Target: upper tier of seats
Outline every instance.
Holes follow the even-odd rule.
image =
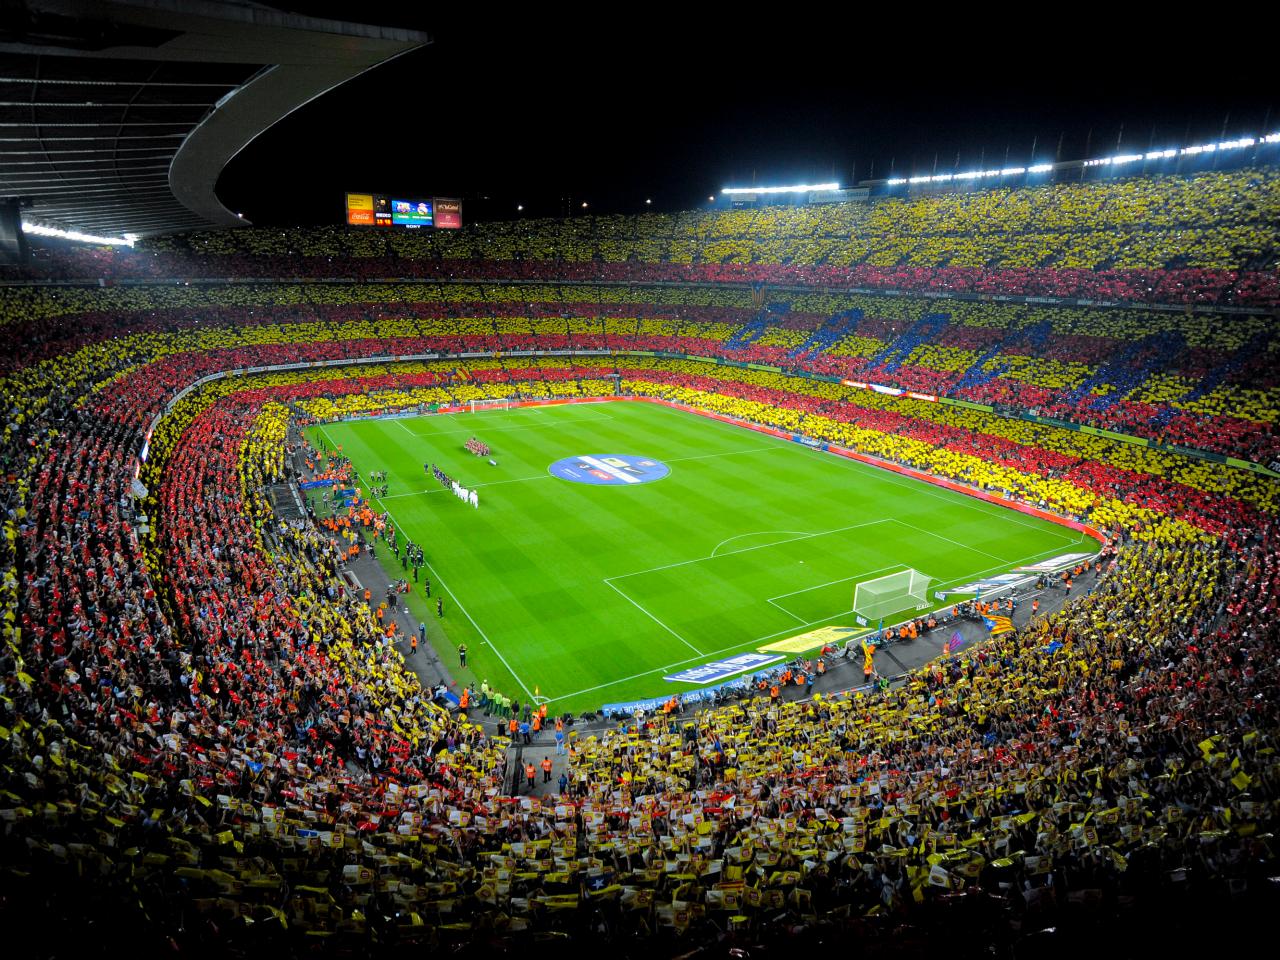
[[[521,220],[472,224],[461,230],[250,229],[178,235],[149,242],[149,250],[198,256],[300,257],[625,262],[689,264],[771,264],[801,266],[958,267],[1104,270],[1194,268],[1243,270],[1272,268],[1280,252],[1280,171],[1273,167],[1181,177],[1156,177],[943,193],[851,203],[698,211],[684,213]]]
[[[136,251],[110,250],[91,259],[52,254],[39,261],[36,269],[50,276],[303,277],[447,277],[633,281],[660,280],[821,285],[1067,297],[1136,302],[1274,305],[1280,303],[1277,275],[1280,174],[1270,167],[1194,175],[1077,182],[822,205],[469,224],[461,230],[414,231],[348,228],[258,229],[189,234],[152,240]]]

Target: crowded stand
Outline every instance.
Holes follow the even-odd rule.
[[[253,230],[176,236],[155,242],[154,251],[196,256],[395,258],[399,260],[487,260],[645,262],[814,266],[954,267],[1167,269],[1182,266],[1211,270],[1264,268],[1276,262],[1275,224],[1280,218],[1280,179],[1272,166],[1255,169],[1209,172],[1186,177],[1150,177],[878,199],[874,202],[648,215],[644,217],[585,217],[569,220],[517,221],[477,224],[461,232],[393,232],[381,238],[335,230],[330,232]],[[351,249],[348,236],[363,248]]]
[[[202,523],[178,522],[164,525],[166,530],[173,529],[164,554],[152,553],[150,562],[142,561],[143,578],[147,569],[172,568],[167,580],[182,632],[192,629],[192,622],[214,632],[209,636],[198,634],[192,645],[207,649],[201,667],[183,659],[190,655],[177,651],[176,663],[184,671],[179,678],[178,690],[191,681],[200,693],[184,692],[197,705],[196,713],[202,717],[205,709],[213,709],[215,718],[223,721],[211,734],[171,698],[165,698],[160,691],[172,693],[173,681],[160,681],[155,669],[145,665],[154,657],[163,663],[163,644],[153,650],[154,634],[173,637],[173,628],[161,618],[160,605],[147,611],[148,602],[154,604],[154,595],[149,599],[145,590],[135,602],[143,611],[152,612],[154,622],[144,614],[138,620],[126,620],[120,647],[129,652],[130,656],[121,660],[119,649],[112,651],[112,668],[107,672],[115,676],[112,692],[131,677],[139,689],[133,691],[119,690],[120,695],[101,704],[127,727],[173,730],[176,722],[179,731],[159,736],[152,750],[159,755],[151,756],[137,750],[124,757],[108,756],[108,771],[117,771],[115,781],[111,772],[103,773],[104,783],[118,785],[124,772],[157,770],[149,776],[160,779],[173,776],[195,794],[182,802],[190,806],[200,806],[199,797],[208,798],[190,778],[177,775],[191,769],[191,751],[204,758],[198,769],[205,770],[204,779],[209,789],[219,788],[228,775],[238,780],[262,765],[278,764],[270,770],[277,780],[318,779],[326,792],[332,789],[325,773],[358,764],[371,774],[367,784],[358,775],[336,774],[342,793],[394,782],[381,780],[378,774],[383,771],[408,782],[425,775],[429,783],[450,784],[448,759],[453,750],[447,748],[435,754],[434,764],[427,756],[416,753],[426,736],[434,736],[433,746],[461,741],[463,756],[469,758],[469,752],[492,738],[486,738],[481,728],[449,719],[446,713],[434,714],[424,704],[422,717],[398,715],[389,730],[375,723],[355,723],[355,731],[338,719],[344,715],[346,700],[326,701],[353,689],[359,696],[363,677],[368,670],[380,690],[389,687],[403,695],[407,692],[395,684],[415,682],[405,678],[393,648],[387,649],[386,640],[349,599],[345,608],[341,604],[326,630],[324,622],[312,627],[312,648],[302,648],[285,658],[278,650],[290,650],[289,643],[305,641],[306,633],[300,639],[295,634],[303,621],[300,616],[304,612],[308,619],[326,616],[324,602],[316,598],[326,596],[320,589],[324,582],[313,579],[333,570],[324,560],[326,546],[312,531],[294,529],[271,530],[265,505],[260,501],[246,510],[240,500],[241,491],[258,489],[263,478],[279,476],[282,442],[287,412],[280,402],[294,395],[298,387],[338,385],[330,378],[314,379],[319,370],[248,377],[243,385],[220,380],[199,394],[188,395],[152,439],[152,459],[145,474],[149,477],[160,469],[151,465],[171,456],[183,456],[182,463],[203,464],[204,474],[200,485],[187,484],[185,470],[166,472],[170,478],[183,477],[183,482],[161,481],[166,512],[174,511],[174,520],[194,515],[211,520]],[[917,868],[909,863],[897,864],[898,849],[886,856],[867,858],[865,831],[872,830],[872,837],[889,830],[890,838],[897,838],[902,825],[895,826],[898,817],[886,817],[882,806],[876,812],[879,814],[870,825],[856,798],[866,796],[866,776],[849,776],[848,779],[832,766],[830,760],[814,759],[810,742],[818,729],[838,731],[840,743],[859,760],[854,773],[870,762],[880,763],[875,731],[894,728],[895,714],[905,711],[914,725],[927,729],[936,722],[947,701],[936,693],[952,684],[980,699],[984,687],[993,695],[1006,692],[1004,671],[1020,668],[1029,670],[1037,684],[1052,683],[1045,678],[1040,643],[1036,638],[1021,641],[1014,651],[1025,651],[1027,663],[986,647],[975,658],[927,674],[918,681],[930,694],[928,711],[911,694],[911,686],[893,692],[885,699],[865,704],[866,697],[819,699],[806,708],[781,705],[733,708],[729,713],[713,712],[702,716],[694,728],[703,735],[697,741],[701,746],[691,754],[683,745],[686,741],[681,726],[673,739],[660,726],[646,726],[609,735],[625,737],[626,751],[622,754],[635,760],[618,769],[616,777],[600,778],[598,766],[606,757],[615,763],[618,753],[607,746],[609,740],[595,741],[584,737],[581,746],[572,746],[573,776],[570,791],[577,804],[602,803],[605,811],[616,808],[618,797],[612,790],[606,789],[612,783],[644,779],[648,792],[659,797],[672,837],[681,835],[674,828],[683,821],[684,812],[695,805],[705,819],[718,825],[709,832],[689,831],[691,837],[712,837],[710,853],[737,848],[742,833],[761,831],[768,837],[773,831],[788,832],[783,808],[771,809],[774,804],[785,803],[788,810],[798,808],[803,812],[805,842],[819,842],[819,849],[826,849],[826,841],[837,840],[839,869],[860,872],[847,859],[852,854],[854,864],[862,862],[855,855],[864,852],[864,857],[877,863],[868,880],[858,883],[856,897],[851,902],[859,904],[863,914],[881,898],[887,906],[923,900],[930,887],[962,888],[972,871],[974,880],[981,880],[982,866],[972,867],[978,861],[1000,863],[1010,857],[988,856],[1011,851],[1007,841],[957,847],[969,852],[960,860],[944,858],[946,878],[927,863]],[[1121,553],[1121,560],[1139,565],[1136,569],[1146,569],[1142,564],[1154,564],[1157,573],[1161,570],[1160,552],[1185,547],[1194,558],[1206,549],[1205,531],[1221,530],[1209,517],[1199,516],[1191,524],[1170,518],[1159,510],[1104,502],[1081,492],[1079,501],[1069,501],[1055,483],[1028,475],[1022,482],[1028,485],[1031,497],[1040,490],[1052,505],[1079,510],[1080,515],[1117,529],[1132,530],[1133,544]],[[223,813],[217,826],[231,826],[225,841],[197,829],[193,843],[191,832],[177,838],[183,842],[167,847],[165,853],[151,852],[153,869],[167,862],[177,848],[179,861],[191,864],[186,880],[200,879],[208,883],[209,864],[222,845],[248,842],[253,836],[254,849],[262,849],[264,836],[292,836],[287,822],[281,827],[266,824],[265,811],[277,809],[270,804],[233,803],[233,813]],[[1066,638],[1081,648],[1076,660],[1064,663],[1060,684],[1051,687],[1054,707],[1072,702],[1071,715],[1079,723],[1088,719],[1078,713],[1080,704],[1070,701],[1072,684],[1065,681],[1074,677],[1073,671],[1089,668],[1091,644],[1107,643],[1107,631],[1098,629],[1098,624],[1108,624],[1108,610],[1100,610],[1091,618],[1081,615],[1079,623],[1060,624],[1062,632],[1053,636]],[[390,381],[354,385],[355,389],[340,392],[325,390],[326,398],[307,388],[300,395],[304,409],[310,404],[316,413],[336,414],[332,404],[342,405],[344,400],[366,404],[371,399],[388,408],[401,403],[422,403],[423,397],[414,394],[423,387],[409,387],[395,393],[388,388]],[[273,670],[288,668],[308,678],[311,670],[321,671],[302,685],[301,705],[296,700],[282,705],[289,714],[297,710],[302,715],[294,724],[291,737],[286,728],[272,725],[270,730],[254,730],[252,716],[263,717],[282,707],[254,691],[259,683],[270,689]],[[715,409],[716,407],[740,417],[772,420],[775,423],[800,426],[798,409],[787,412],[782,406],[762,410],[759,402],[712,394],[696,395],[688,387],[676,396],[680,401]],[[56,677],[58,703],[76,696],[82,670],[89,677],[89,671],[100,669],[83,654],[78,658],[76,640],[54,639],[72,650],[72,657],[61,656],[52,676],[41,677],[20,670],[32,694]],[[619,887],[608,897],[619,905],[626,904],[644,916],[632,918],[632,922],[657,916],[663,922],[662,908],[655,905],[654,886],[644,882],[652,868],[636,866],[630,879],[640,883],[607,884]],[[957,477],[966,477],[965,470],[983,470],[992,485],[1008,485],[1013,472],[991,465],[984,467],[988,460],[940,453],[935,468]],[[747,885],[734,886],[739,881],[714,879],[718,871],[705,873],[705,879],[714,886],[706,892],[720,894],[706,902],[726,903],[735,910],[750,909],[750,900],[764,895],[775,886],[772,882],[747,894]],[[882,449],[864,437],[862,450],[896,456],[901,461],[927,465],[915,458],[918,444],[895,433],[880,433],[881,442],[895,447],[896,451]],[[1172,656],[1174,651],[1184,651],[1187,638],[1157,637],[1165,645],[1153,651],[1144,644],[1131,651],[1113,637],[1109,642],[1118,658],[1125,654],[1140,656],[1149,664],[1153,657]],[[508,384],[520,380],[519,373],[547,376],[527,361],[529,365],[509,369],[505,378],[494,374],[501,369],[496,360],[486,374],[484,366],[477,369],[468,389],[475,391],[476,381]],[[385,814],[385,793],[380,804],[348,821],[357,835],[371,837],[360,844],[378,841],[378,817],[372,814]],[[1243,532],[1257,528],[1242,514],[1233,518],[1234,527],[1224,529],[1223,546],[1215,548],[1219,553],[1232,543],[1236,549],[1247,548],[1256,535]],[[818,792],[793,805],[797,787],[768,786],[780,776],[784,783],[798,775],[817,776]],[[522,827],[522,834],[556,836],[555,811],[542,811],[534,817],[525,816],[530,822]],[[960,781],[958,797],[962,792],[975,807],[984,803],[982,783],[991,782],[980,770]],[[764,803],[757,815],[725,814],[724,803],[736,794],[748,798],[752,805]],[[756,731],[776,747],[761,755],[757,750],[745,750],[741,733],[730,734],[731,730]],[[606,826],[615,816],[606,815],[599,821],[600,826],[586,834],[588,846],[597,842],[609,849],[615,844],[600,833],[615,833]],[[1117,851],[1122,859],[1128,847],[1118,832],[1119,820],[1110,825],[1117,828],[1105,832],[1099,841]],[[1006,717],[1002,736],[993,742],[1012,745],[995,751],[1017,748],[1017,717]],[[287,916],[305,929],[313,921],[311,898]],[[1171,584],[1169,598],[1185,597],[1180,603],[1205,602],[1201,596],[1180,583]],[[804,877],[778,879],[776,886],[785,890],[790,898],[791,889],[804,890],[812,897],[814,892],[803,886]],[[58,584],[84,596],[98,596],[97,586],[91,579],[84,586],[59,580]],[[79,742],[59,728],[53,741],[60,756],[65,749],[76,755],[71,743]],[[76,857],[107,857],[110,853],[78,840]],[[982,819],[972,812],[964,820],[972,832],[956,838],[957,841],[981,834]],[[945,715],[950,729],[968,729],[966,714],[953,711]],[[479,874],[474,875],[479,910],[488,902],[489,894]],[[308,821],[312,826],[291,828],[308,835],[316,826],[337,826],[342,819]],[[266,907],[247,905],[248,912],[240,917],[256,915],[283,921]],[[345,884],[348,862],[330,868],[333,883]],[[537,893],[532,898],[511,896],[511,902],[523,900],[530,914],[540,914]],[[207,445],[209,441],[217,441],[217,450],[242,450],[238,466],[233,456],[225,459]],[[232,745],[218,747],[217,728],[238,734]],[[109,809],[126,812],[155,802],[140,795],[141,804],[120,803]],[[490,765],[475,770],[462,769],[469,775],[501,769],[501,762],[490,754]],[[157,786],[149,777],[137,778],[134,790],[144,792]],[[281,878],[255,877],[261,884],[257,889],[278,888]],[[1136,598],[1132,583],[1126,593],[1118,591],[1115,603],[1128,603]],[[365,630],[360,647],[353,646],[343,632]],[[1030,764],[1035,772],[1024,775],[1038,782],[1046,779],[1042,764]],[[838,825],[837,834],[826,838],[822,821],[829,818]],[[343,915],[343,928],[348,934],[359,934],[360,926]],[[1045,790],[1045,802],[1062,803],[1062,791]],[[239,589],[216,592],[208,586],[211,581],[235,585]],[[43,643],[47,642],[37,623],[30,628],[37,631],[37,647],[30,652],[43,652]],[[187,499],[221,491],[203,506]],[[211,565],[226,566],[228,575],[210,578]],[[342,677],[342,683],[325,682],[326,668]],[[265,618],[260,615],[274,604],[285,602],[280,611]],[[106,823],[112,824],[112,818],[127,826],[134,821],[106,813]],[[540,896],[560,896],[558,903],[563,908],[568,895],[544,892]],[[905,765],[895,759],[901,754],[901,746],[895,747],[893,770]],[[827,812],[821,820],[812,815],[812,809],[821,806]],[[541,871],[536,854],[529,865],[536,876]],[[1108,869],[1120,870],[1108,849]],[[1000,665],[1001,673],[988,668],[986,657]],[[668,844],[658,844],[654,853],[664,857]],[[258,617],[239,615],[234,610],[257,611]],[[587,380],[586,371],[563,371],[577,374],[576,380]],[[91,624],[73,620],[76,629],[86,630]],[[783,759],[799,749],[801,761]],[[832,435],[843,442],[853,442],[849,434]],[[270,624],[259,633],[251,628],[254,623]],[[652,383],[654,394],[665,392],[662,384]],[[438,807],[447,822],[449,804]],[[674,931],[680,927],[671,916],[667,925]],[[413,800],[406,800],[411,812],[420,808]],[[357,648],[366,658],[364,662],[352,656]],[[637,755],[637,744],[644,744],[648,752]],[[244,550],[242,543],[255,543],[256,550]],[[805,429],[817,432],[817,423],[804,424]],[[167,717],[171,709],[183,718],[176,720]],[[1151,603],[1162,603],[1164,594],[1149,599]],[[147,687],[136,684],[139,677],[147,677]],[[1191,572],[1203,578],[1208,575],[1201,568]],[[227,630],[226,639],[220,642],[217,631]],[[1067,851],[1078,846],[1074,839],[1068,840]],[[536,393],[546,389],[543,384],[532,384]],[[1050,823],[1063,815],[1048,812]],[[255,525],[267,530],[266,534],[252,532]],[[1211,554],[1215,563],[1224,563],[1218,553]],[[239,716],[250,720],[246,725],[232,719]],[[1021,865],[1021,860],[999,869],[1010,869]],[[636,379],[650,375],[637,368]],[[218,480],[216,470],[231,470]],[[266,815],[267,820],[274,821],[283,814]],[[81,505],[74,500],[68,505],[72,511]],[[43,737],[51,732],[46,727],[38,728]],[[548,917],[559,912],[544,906]],[[81,765],[70,768],[87,776]],[[752,726],[742,728],[744,718],[749,718]],[[90,805],[81,814],[98,812]],[[715,889],[714,884],[725,882],[729,887]],[[1207,586],[1221,581],[1209,576]],[[1064,822],[1058,827],[1072,837]],[[1249,594],[1234,595],[1237,603]],[[63,676],[63,671],[75,673],[75,678]],[[1026,455],[1021,460],[1025,464],[1034,460]],[[86,716],[93,716],[93,707],[87,707]],[[250,797],[262,792],[251,787]],[[86,757],[68,763],[84,764]],[[418,726],[409,727],[410,719],[416,719]],[[359,882],[348,884],[353,889],[361,887]],[[93,739],[88,730],[79,735]],[[329,407],[314,407],[323,400]],[[216,540],[204,541],[201,537],[214,536]],[[100,565],[110,570],[110,560]],[[502,740],[489,750],[501,748]],[[913,795],[908,790],[902,793],[905,798]],[[98,569],[98,565],[90,564],[89,571]],[[398,797],[401,788],[390,790]],[[130,601],[125,600],[124,609],[129,610]],[[265,565],[259,557],[271,558]],[[65,747],[62,735],[70,737]],[[464,915],[474,917],[472,908]],[[1145,684],[1152,679],[1142,674]],[[498,387],[498,394],[510,387]],[[950,849],[940,845],[929,849]],[[770,873],[791,873],[780,869]],[[175,765],[171,772],[164,764]],[[691,881],[696,889],[698,876]],[[1265,575],[1275,577],[1272,569]],[[220,613],[210,617],[209,610]],[[1046,849],[1054,848],[1045,840]],[[240,473],[238,485],[234,473]],[[942,831],[944,837],[954,831]],[[189,580],[199,569],[200,575]],[[1181,570],[1176,564],[1168,568]],[[140,718],[136,709],[144,710]],[[631,862],[640,864],[638,856]],[[1032,877],[1045,875],[1032,872]],[[228,882],[236,882],[230,874]],[[936,825],[936,813],[931,816]]]
[[[70,949],[127,922],[131,950],[235,954],[531,944],[536,938],[633,950],[845,934],[887,949],[904,930],[960,930],[1005,945],[1039,924],[1145,924],[1173,904],[1212,908],[1261,899],[1275,867],[1280,478],[1265,468],[1280,455],[1275,317],[1255,309],[1280,305],[1275,269],[1280,176],[1268,168],[795,207],[473,225],[457,233],[249,229],[161,238],[134,252],[53,253],[38,262],[50,276],[252,278],[251,283],[1,286],[4,522],[0,667],[0,887],[9,921],[38,916],[49,943]],[[343,574],[366,550],[411,548],[371,502],[327,515],[278,516],[269,491],[296,482],[295,452],[310,479],[348,481],[350,465],[338,452],[308,448],[299,425],[465,406],[475,400],[602,400],[664,403],[809,438],[1090,526],[1108,543],[1086,589],[1012,629],[877,685],[812,685],[834,650],[783,698],[766,692],[698,711],[676,705],[578,729],[494,688],[432,689],[405,658],[417,643],[389,614],[397,597],[360,596]],[[542,792],[511,763],[520,744],[553,742],[565,773]],[[1124,307],[920,297],[924,290],[1122,299]],[[395,283],[305,283],[321,276],[407,278]],[[788,291],[720,286],[748,281],[794,284]],[[486,458],[490,447],[471,435],[464,448]]]
[[[208,284],[171,288],[8,288],[0,312],[12,322],[24,317],[31,339],[12,338],[0,361],[2,371],[90,344],[112,341],[111,349],[186,351],[251,344],[278,351],[269,362],[289,362],[284,345],[319,338],[342,342],[349,358],[381,351],[401,356],[457,348],[503,351],[527,349],[640,350],[716,357],[953,398],[1266,463],[1280,453],[1275,423],[1280,415],[1280,389],[1273,376],[1279,347],[1267,314],[1108,309],[857,295],[806,295],[761,315],[745,294],[694,288],[542,287],[454,284],[232,286]]]
[[[1133,302],[1280,305],[1275,224],[1280,222],[1280,180],[1273,165],[1249,169],[932,194],[807,207],[789,207],[473,224],[460,231],[365,233],[336,229],[256,229],[159,237],[144,249],[104,252],[91,259],[49,252],[36,268],[48,277],[308,277],[656,281],[793,284],[930,290],[938,292],[1069,297]]]

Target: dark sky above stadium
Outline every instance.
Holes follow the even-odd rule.
[[[747,25],[731,26],[637,6],[597,8],[580,16],[496,11],[488,19],[435,11],[425,5],[298,1],[272,5],[301,12],[424,29],[436,39],[432,46],[393,61],[307,105],[266,133],[230,163],[218,184],[224,203],[259,224],[338,223],[345,189],[413,197],[462,196],[467,220],[528,216],[582,213],[635,212],[695,208],[723,186],[861,179],[995,164],[1040,162],[1179,145],[1280,129],[1269,56],[1251,56],[1234,34],[1229,53],[1186,55],[1186,40],[1110,21],[1106,28],[1084,8],[1092,33],[1030,19],[995,27],[986,21],[918,29],[905,7],[883,21],[771,23],[736,7]]]

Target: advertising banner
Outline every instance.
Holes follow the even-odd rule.
[[[440,229],[460,229],[462,225],[462,204],[460,199],[435,198],[434,203],[435,226]]]
[[[762,667],[782,660],[783,656],[773,656],[757,653],[746,653],[733,657],[712,662],[699,667],[691,668],[663,678],[668,681],[697,684],[704,684],[726,679],[736,674]]]
[[[762,652],[785,653],[797,654],[827,646],[839,647],[867,632],[862,629],[846,626],[827,626],[783,640],[771,643],[758,649]]]

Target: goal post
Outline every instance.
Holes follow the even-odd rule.
[[[507,410],[511,408],[511,402],[509,397],[489,399],[474,399],[470,401],[470,412],[475,413],[484,410]]]
[[[922,609],[929,607],[928,589],[932,581],[930,577],[914,569],[909,568],[892,574],[856,583],[853,600],[853,612],[871,621],[876,620],[911,607]]]

